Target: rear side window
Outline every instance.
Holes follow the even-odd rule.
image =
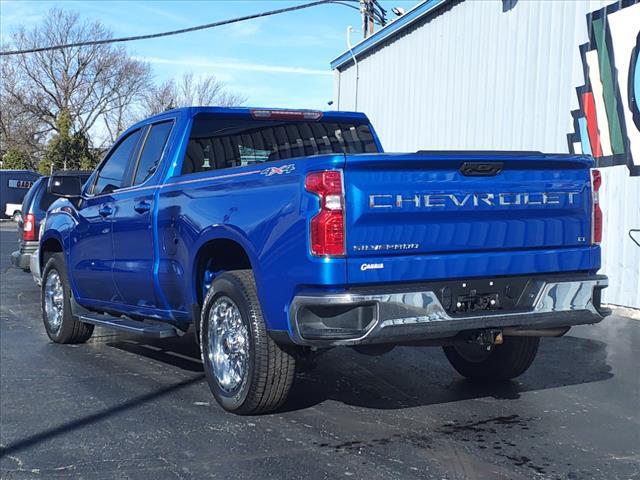
[[[151,128],[147,136],[137,168],[134,180],[133,185],[137,185],[144,182],[156,171],[161,159],[170,133],[173,125],[173,120],[165,122],[154,124]]]
[[[98,174],[93,190],[93,194],[109,193],[122,187],[125,180],[125,175],[129,162],[138,142],[140,135],[140,129],[126,136],[111,153]]]
[[[48,177],[42,177],[36,181],[28,191],[23,200],[21,209],[24,214],[29,213],[31,208],[32,203],[34,198],[40,190],[41,188],[45,188],[46,182],[47,184]]]
[[[320,154],[343,153],[377,153],[378,149],[369,125],[344,122],[288,122],[267,120],[222,118],[207,114],[200,114],[195,116],[182,168],[182,175],[210,170],[264,163],[265,162]]]
[[[39,200],[38,205],[39,211],[46,212],[48,208],[58,197],[55,196],[48,192],[48,190],[45,186]]]

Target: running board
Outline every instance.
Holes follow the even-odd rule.
[[[151,338],[165,338],[177,336],[175,328],[169,324],[157,323],[150,323],[124,318],[115,317],[108,315],[104,315],[87,313],[79,314],[79,320],[82,322],[106,328],[140,335]]]

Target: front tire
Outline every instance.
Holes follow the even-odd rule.
[[[41,292],[41,303],[43,320],[46,332],[50,339],[57,343],[65,344],[86,342],[92,335],[95,326],[79,322],[71,312],[71,290],[69,285],[63,253],[54,253],[47,262],[42,275]]]
[[[504,337],[504,344],[492,346],[488,352],[485,347],[473,344],[467,344],[448,346],[443,347],[445,355],[455,370],[463,376],[476,381],[505,381],[516,377],[522,374],[530,367],[534,360],[538,350],[540,337]]]
[[[295,371],[295,360],[292,355],[276,343],[267,333],[259,302],[253,273],[249,270],[225,272],[216,278],[208,291],[204,302],[200,327],[200,342],[203,365],[209,387],[219,404],[227,411],[239,414],[256,414],[276,410],[285,402],[293,382]]]

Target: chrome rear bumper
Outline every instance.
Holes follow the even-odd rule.
[[[290,309],[292,331],[289,336],[295,344],[315,346],[350,345],[373,343],[398,343],[452,337],[463,331],[505,327],[552,328],[597,323],[610,313],[600,307],[600,290],[608,285],[607,277],[602,275],[592,275],[545,281],[541,279],[527,309],[508,311],[495,310],[451,315],[442,305],[436,293],[437,289],[383,292],[353,292],[322,294],[315,293],[295,296]]]
[[[39,243],[36,241],[24,241],[20,242],[20,246],[19,250],[14,251],[11,255],[11,261],[13,266],[27,271],[30,267],[30,258],[34,251],[38,250]]]

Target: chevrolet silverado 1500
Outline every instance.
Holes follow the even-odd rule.
[[[170,111],[138,123],[124,133],[84,185],[73,177],[53,177],[49,189],[62,198],[50,207],[40,242],[43,321],[50,339],[63,344],[89,340],[95,325],[161,338],[193,332],[199,342],[205,374],[213,395],[226,410],[246,414],[275,410],[284,403],[293,381],[297,362],[336,346],[350,346],[363,353],[381,354],[398,345],[441,345],[456,371],[475,380],[502,381],[522,374],[533,362],[541,336],[562,336],[572,325],[596,323],[609,313],[600,306],[600,294],[608,279],[599,274],[602,218],[597,195],[601,180],[587,156],[518,152],[447,152],[385,153],[367,117],[361,113],[195,107]]]

